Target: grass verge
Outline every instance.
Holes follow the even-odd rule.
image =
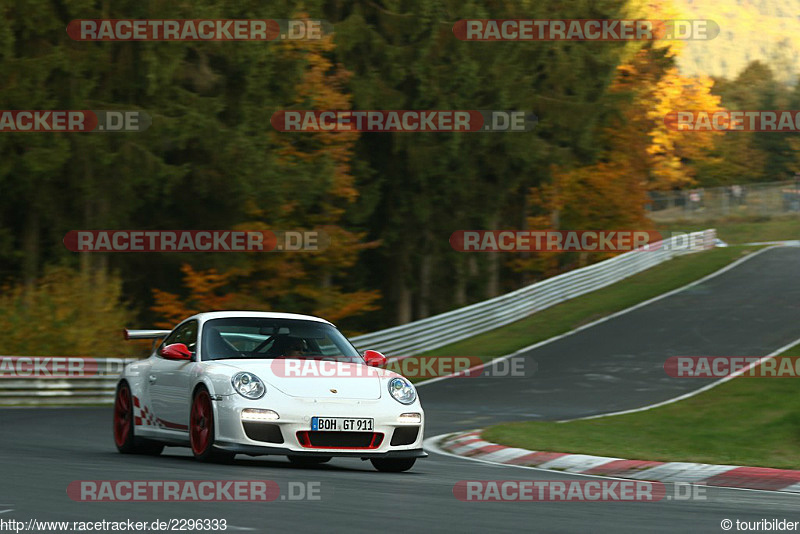
[[[744,244],[744,243],[800,239],[800,216],[796,215],[769,217],[732,217],[710,221],[678,221],[674,223],[658,225],[658,230],[664,232],[691,232],[703,230],[709,228],[716,228],[718,237],[729,244]]]
[[[596,419],[563,423],[547,422],[526,422],[497,425],[489,428],[483,434],[484,439],[497,443],[534,450],[590,454],[640,460],[678,461],[794,469],[800,469],[800,378],[761,378],[739,377],[689,399],[643,412]],[[778,357],[800,356],[800,345],[796,345]]]

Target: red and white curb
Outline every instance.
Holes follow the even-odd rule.
[[[438,444],[439,448],[455,455],[501,464],[534,467],[578,474],[652,481],[690,483],[699,485],[728,487],[800,493],[800,470],[790,470],[681,462],[665,462],[634,460],[578,454],[536,451],[504,446],[486,441],[481,438],[481,430],[447,435]]]

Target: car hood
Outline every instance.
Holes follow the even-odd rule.
[[[231,376],[241,371],[253,373],[263,381],[268,389],[272,387],[289,396],[322,399],[343,399],[376,400],[380,398],[382,390],[381,385],[383,379],[397,374],[387,371],[368,367],[362,364],[314,360],[293,360],[289,359],[269,360],[239,360],[215,361],[214,366],[229,367]]]

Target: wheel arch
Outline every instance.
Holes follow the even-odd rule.
[[[189,424],[191,427],[191,412],[193,403],[198,391],[203,389],[207,391],[211,397],[211,405],[214,423],[214,439],[219,438],[219,430],[220,426],[217,422],[219,419],[219,411],[217,407],[217,403],[215,400],[215,395],[212,381],[207,378],[209,377],[203,377],[195,383],[192,388],[191,391],[189,407]]]

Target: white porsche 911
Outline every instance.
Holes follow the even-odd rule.
[[[147,359],[126,366],[117,387],[114,409],[113,433],[117,449],[123,453],[160,454],[165,445],[190,447],[197,460],[230,461],[234,455],[286,455],[292,462],[308,465],[324,463],[334,457],[353,457],[370,460],[377,470],[395,472],[406,471],[427,454],[422,449],[424,414],[414,386],[399,374],[379,368],[387,359],[376,351],[365,351],[363,357],[334,325],[317,317],[284,313],[224,311],[198,314],[183,321],[173,330],[126,330],[126,339],[165,339]]]

